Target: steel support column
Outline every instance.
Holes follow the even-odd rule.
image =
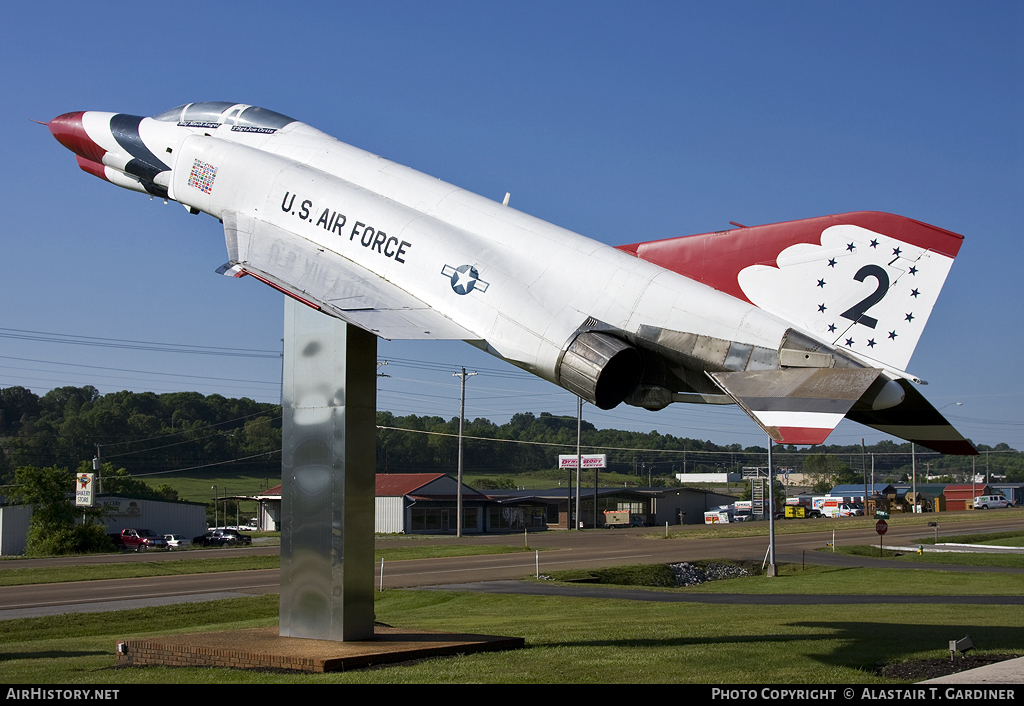
[[[376,336],[286,298],[284,323],[281,572],[279,631],[281,636],[342,641],[369,640],[374,636],[373,575],[376,412]]]

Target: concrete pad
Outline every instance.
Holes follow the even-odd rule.
[[[525,638],[449,633],[434,633],[378,625],[374,625],[374,638],[370,640],[341,642],[279,636],[278,627],[260,628],[124,640],[117,643],[117,666],[146,666],[150,665],[216,667],[260,670],[264,669],[321,672],[337,671],[442,656],[524,648]]]

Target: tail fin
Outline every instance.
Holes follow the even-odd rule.
[[[618,248],[747,301],[790,322],[795,326],[889,369],[905,370],[963,239],[957,234],[902,216],[876,212],[857,212],[623,246]]]

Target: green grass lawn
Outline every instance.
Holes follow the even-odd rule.
[[[389,561],[449,557],[472,556],[537,551],[526,547],[504,546],[458,544],[456,545],[432,545],[393,547],[379,547],[375,549],[375,559]]]
[[[204,474],[199,473],[195,476],[177,476],[169,480],[154,481],[149,483],[153,488],[162,483],[166,483],[179,492],[179,499],[196,502],[209,503],[213,502],[214,491],[211,486],[217,486],[217,495],[222,498],[226,495],[254,495],[281,483],[280,477],[269,479],[263,476],[241,475],[223,476],[214,471]],[[242,503],[242,509],[246,510],[255,507],[255,503]]]
[[[1019,531],[1011,531],[943,536],[937,538],[933,535],[913,540],[912,544],[958,543],[967,544],[979,544],[1013,546],[1024,546],[1024,530]]]
[[[394,626],[428,630],[520,636],[526,638],[526,649],[434,659],[381,668],[323,675],[237,671],[218,668],[148,668],[113,669],[115,642],[130,637],[270,626],[277,624],[278,597],[266,596],[98,614],[77,614],[0,622],[0,654],[6,682],[26,684],[316,683],[705,683],[876,683],[886,681],[873,672],[880,662],[948,656],[948,640],[968,631],[979,651],[1024,654],[1024,611],[1007,611],[993,622],[991,606],[951,605],[754,606],[650,603],[614,600],[393,590],[376,594],[376,619]]]
[[[549,573],[553,581],[574,582],[594,578],[599,583],[631,586],[645,585],[653,590],[694,593],[725,593],[770,595],[793,594],[828,595],[927,595],[931,596],[996,595],[1021,595],[1024,591],[1024,574],[985,573],[877,568],[808,566],[804,569],[798,564],[779,564],[779,576],[769,578],[761,573],[759,563],[723,561],[701,561],[694,564],[719,563],[739,565],[752,573],[747,577],[714,581],[687,588],[653,588],[664,585],[664,565],[635,565],[591,570],[575,569]]]
[[[19,568],[13,559],[0,570],[0,586],[110,579],[192,574],[279,568],[279,555],[262,556],[191,559],[186,552],[181,554],[183,558],[175,560],[35,568]],[[480,545],[421,545],[413,546],[379,548],[375,550],[375,562],[445,557],[487,555],[532,551],[520,547]]]
[[[835,595],[922,595],[955,597],[966,595],[1021,595],[1024,591],[1024,575],[996,573],[969,573],[953,571],[911,570],[904,568],[883,569],[854,567],[842,568],[809,566],[804,570],[798,565],[780,565],[779,577],[758,576],[710,582],[682,590],[698,593],[791,594]]]
[[[987,540],[980,542],[981,544],[999,546],[1003,546],[1024,547],[1024,532],[1020,536]]]
[[[955,566],[984,566],[1018,568],[1024,568],[1024,555],[1018,554],[970,553],[930,551],[926,546],[922,555],[914,551],[897,551],[883,548],[880,555],[879,545],[855,545],[853,546],[836,546],[835,552],[848,555],[890,559],[895,563],[938,563]],[[818,551],[833,551],[829,548]]]
[[[194,574],[279,568],[279,555],[267,556],[239,557],[207,559],[183,559],[171,561],[158,561],[34,568],[5,568],[0,571],[0,586],[4,586],[96,580]]]
[[[755,521],[715,525],[688,526],[684,529],[670,526],[667,539],[699,539],[728,538],[769,535],[769,523],[765,521]],[[877,521],[874,517],[850,517],[846,518],[790,519],[775,521],[775,534],[799,534],[834,530],[838,532],[853,529],[874,529]],[[979,519],[977,514],[968,512],[916,515],[895,515],[885,522],[891,527],[919,526],[923,536],[929,532],[928,521],[938,521],[943,526]],[[652,539],[666,539],[666,531],[662,529],[653,529],[646,536]],[[960,541],[941,536],[939,541]],[[1011,515],[1012,519],[1024,519],[1024,515]],[[1015,507],[1007,512],[1019,512]],[[919,543],[924,540],[914,540]]]

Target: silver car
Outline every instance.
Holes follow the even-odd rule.
[[[163,536],[167,542],[170,550],[189,547],[192,543],[190,539],[180,534],[167,534]]]

